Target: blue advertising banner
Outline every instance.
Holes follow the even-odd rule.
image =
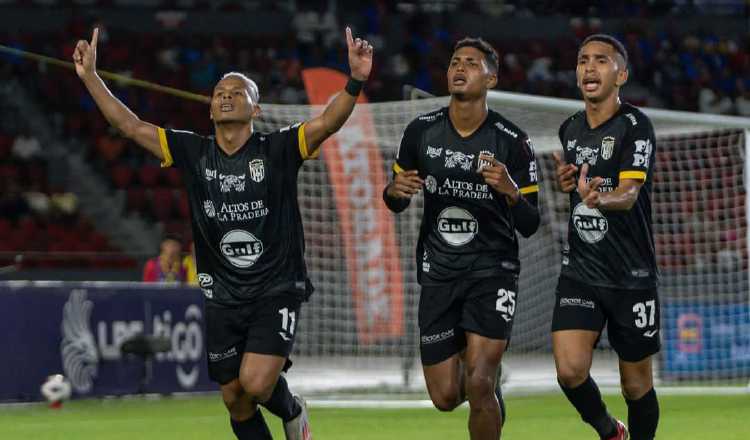
[[[0,401],[24,401],[41,399],[39,388],[49,374],[63,373],[72,384],[74,397],[132,394],[137,392],[162,393],[206,391],[219,389],[208,379],[205,348],[203,296],[199,289],[150,286],[143,284],[115,284],[93,283],[78,284],[56,283],[11,283],[0,284],[0,332],[2,339],[0,346]],[[170,351],[159,353],[146,365],[140,357],[121,353],[122,342],[140,333],[164,337],[169,341]]]
[[[684,303],[677,302],[665,304],[662,310],[664,338],[662,377],[666,379],[741,378],[750,376],[750,306],[743,304],[712,305],[697,303]]]

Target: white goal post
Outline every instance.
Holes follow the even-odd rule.
[[[349,123],[323,147],[322,160],[307,162],[300,171],[298,192],[306,235],[308,268],[316,290],[301,314],[290,381],[296,388],[330,395],[336,390],[360,391],[364,393],[424,391],[417,342],[416,312],[419,292],[414,254],[421,216],[422,198],[417,196],[408,210],[398,216],[382,216],[381,190],[371,183],[388,180],[404,127],[417,116],[447,104],[447,97],[358,105]],[[748,281],[747,181],[750,119],[644,108],[654,124],[657,136],[657,158],[654,187],[654,231],[662,277],[662,352],[658,358],[657,381],[662,384],[738,388],[750,379],[750,289]],[[509,372],[508,390],[553,390],[557,388],[550,348],[549,326],[559,265],[560,246],[567,232],[567,199],[551,187],[552,167],[551,151],[559,148],[558,127],[566,117],[582,108],[583,102],[493,91],[488,96],[489,105],[526,131],[535,145],[541,171],[542,225],[536,235],[521,242],[522,270],[513,339],[506,361]],[[258,129],[266,131],[301,121],[322,110],[316,106],[265,105]],[[592,373],[605,387],[619,384],[613,356],[604,338]],[[398,291],[377,289],[377,283],[368,282],[373,267],[397,267],[402,282]],[[387,222],[395,240],[369,241],[377,222]],[[362,266],[361,255],[377,254],[383,265]],[[380,252],[389,242],[393,252]]]

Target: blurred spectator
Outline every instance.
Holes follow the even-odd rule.
[[[731,99],[727,96],[719,89],[715,87],[705,87],[700,91],[699,98],[699,110],[704,113],[725,114],[731,114],[733,107]]]
[[[172,234],[168,234],[161,240],[160,247],[160,254],[146,262],[143,272],[143,282],[157,282],[161,283],[168,282],[185,282],[187,278],[185,269],[182,264],[181,258],[182,242],[179,236]]]
[[[16,137],[11,149],[13,156],[22,160],[28,160],[37,157],[41,155],[41,146],[39,141],[36,137],[32,136],[27,129]]]

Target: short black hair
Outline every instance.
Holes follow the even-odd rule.
[[[590,42],[595,41],[602,42],[609,45],[613,47],[613,49],[623,57],[625,64],[625,69],[627,69],[628,63],[628,56],[627,51],[623,44],[617,39],[611,35],[599,33],[590,35],[584,39],[579,48],[579,52],[583,47]]]
[[[497,52],[488,42],[481,38],[466,37],[456,43],[454,49],[454,53],[461,48],[466,47],[471,47],[475,48],[483,53],[488,66],[493,73],[497,73],[499,66],[499,58]]]

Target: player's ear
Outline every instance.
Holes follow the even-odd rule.
[[[487,88],[489,89],[493,89],[497,84],[498,80],[498,76],[497,72],[490,72],[487,79]]]
[[[251,118],[254,119],[260,116],[261,112],[261,109],[260,105],[257,104],[253,104],[253,109],[251,112]]]
[[[627,81],[629,72],[626,66],[625,68],[619,69],[617,74],[616,83],[617,87],[622,87]]]

